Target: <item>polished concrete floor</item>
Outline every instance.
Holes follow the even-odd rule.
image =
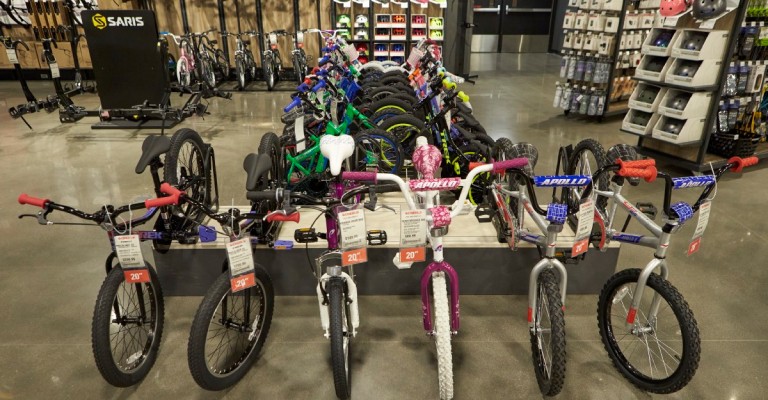
[[[243,381],[226,392],[210,393],[197,388],[187,369],[186,350],[188,331],[200,298],[167,298],[165,330],[159,358],[153,370],[141,384],[127,389],[112,388],[101,379],[91,355],[90,326],[95,297],[104,276],[102,264],[108,252],[108,241],[98,228],[78,226],[41,227],[32,220],[17,220],[17,214],[34,211],[16,204],[18,193],[25,192],[92,210],[106,203],[123,203],[151,192],[151,178],[133,173],[143,139],[154,131],[93,131],[87,118],[75,124],[60,124],[56,115],[30,115],[31,130],[0,112],[0,238],[0,399],[247,398],[270,399],[334,399],[328,343],[319,330],[316,302],[311,297],[278,297],[271,331],[260,360]],[[760,216],[768,170],[761,168],[722,180],[701,252],[686,258],[685,251],[695,223],[675,236],[669,256],[672,283],[683,293],[698,319],[702,340],[700,369],[688,388],[665,397],[679,399],[762,399],[768,391],[768,331],[765,257],[768,225]],[[553,173],[557,147],[591,137],[607,146],[636,139],[619,132],[619,120],[596,123],[564,118],[551,104],[559,58],[548,55],[482,55],[472,60],[480,76],[477,86],[465,85],[478,116],[493,136],[534,143],[540,151],[539,173]],[[525,296],[462,296],[462,331],[453,339],[457,399],[527,399],[540,397],[532,367],[525,317]],[[353,397],[357,399],[432,399],[437,397],[435,347],[421,329],[418,297],[363,297],[361,301],[362,325],[353,348]],[[223,202],[244,202],[242,159],[255,149],[263,132],[280,129],[280,110],[287,102],[287,92],[235,94],[232,100],[211,100],[209,117],[188,119],[182,126],[195,128],[216,150]],[[642,399],[655,397],[635,389],[615,371],[601,345],[596,324],[596,295],[569,295],[567,309],[568,371],[562,399]],[[652,255],[644,248],[624,247],[617,269],[643,266]],[[17,84],[3,81],[0,85],[0,108],[5,109],[24,100]],[[629,192],[631,200],[661,202],[659,185],[646,185]],[[76,98],[76,103],[96,108],[97,97],[88,94]],[[31,85],[40,97],[53,91],[48,83]],[[680,199],[693,200],[693,192],[680,192]]]

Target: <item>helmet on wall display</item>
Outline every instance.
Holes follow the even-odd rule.
[[[660,9],[660,14],[665,17],[670,17],[679,15],[685,12],[690,4],[689,0],[661,0]]]
[[[716,18],[727,12],[727,5],[726,0],[693,0],[692,13],[695,19],[703,20]]]
[[[351,19],[349,15],[346,14],[342,14],[337,17],[337,27],[351,27]]]
[[[656,37],[653,41],[653,46],[665,48],[668,47],[674,35],[674,30],[662,30]]]
[[[679,94],[671,99],[666,106],[677,110],[684,110],[687,104],[690,99],[690,94]]]
[[[369,25],[369,21],[367,16],[360,14],[356,16],[355,22],[355,26],[358,27],[366,27],[366,29]]]
[[[633,117],[631,119],[631,123],[634,124],[642,126],[647,126],[650,121],[652,114],[650,113],[635,110],[634,113]]]
[[[675,75],[685,77],[693,77],[696,73],[698,69],[700,64],[698,62],[690,61],[685,61],[680,63],[674,73]]]
[[[700,51],[702,48],[704,43],[708,37],[707,33],[703,32],[689,32],[687,38],[683,41],[682,48],[687,50]]]
[[[645,69],[652,72],[661,72],[664,67],[665,63],[666,65],[667,58],[663,57],[657,57],[653,56],[647,63],[646,62]]]
[[[659,88],[654,87],[650,86],[643,89],[638,95],[637,100],[646,103],[652,104],[658,95]]]
[[[662,130],[668,133],[678,135],[683,126],[685,122],[681,120],[671,118],[667,118],[663,125]]]

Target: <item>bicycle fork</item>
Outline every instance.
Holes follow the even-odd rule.
[[[320,313],[321,324],[325,338],[330,338],[329,306],[327,300],[327,295],[326,286],[329,280],[333,278],[339,278],[343,280],[345,284],[345,295],[344,304],[348,318],[347,322],[347,332],[353,337],[355,337],[359,326],[359,313],[357,289],[356,284],[350,275],[342,271],[340,253],[334,252],[320,256],[316,261],[319,271],[324,261],[337,258],[340,265],[335,265],[327,267],[327,272],[322,275],[319,280],[316,289]]]
[[[547,230],[546,247],[545,258],[542,258],[533,268],[529,277],[529,303],[527,313],[527,317],[529,329],[536,329],[535,324],[537,320],[537,311],[536,306],[538,298],[538,282],[540,274],[547,269],[555,269],[559,278],[559,283],[563,310],[565,310],[565,304],[567,281],[567,272],[562,262],[555,258],[558,227],[562,230],[562,225],[550,225]]]
[[[423,324],[424,328],[428,335],[434,334],[431,310],[429,284],[435,274],[445,274],[450,288],[450,315],[451,333],[454,335],[458,333],[460,317],[459,312],[459,285],[458,275],[453,267],[443,259],[443,248],[441,236],[432,236],[431,233],[429,237],[433,252],[433,261],[424,270],[421,277],[421,292],[422,304]]]
[[[636,286],[632,304],[628,312],[626,320],[626,325],[628,329],[632,330],[635,324],[635,320],[642,298],[643,293],[649,277],[656,269],[660,269],[660,275],[662,279],[667,280],[669,272],[665,257],[669,244],[671,234],[663,232],[659,240],[659,245],[654,255],[654,259],[649,262],[642,270],[639,276]],[[660,306],[661,300],[659,293],[654,293],[650,308],[647,315],[648,323],[655,327],[656,317]]]

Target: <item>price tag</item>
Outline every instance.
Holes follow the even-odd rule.
[[[250,241],[247,237],[239,240],[228,243],[226,247],[229,264],[231,289],[232,293],[249,288],[255,285],[254,262]]]
[[[50,72],[51,70],[52,79],[60,78],[60,71],[57,63],[55,62],[50,64],[49,63]]]
[[[440,2],[440,8],[445,9],[447,8],[447,0],[443,0],[445,1]]]
[[[427,2],[423,2],[425,3],[421,3],[421,8],[423,9],[427,9],[429,5],[429,3]],[[405,8],[407,7],[402,7]]]
[[[588,250],[589,241],[594,221],[594,217],[595,209],[593,199],[585,199],[580,205],[578,216],[578,224],[572,249],[571,256],[575,257],[584,253]]]
[[[426,210],[420,209],[418,210],[406,210],[401,213],[400,230],[401,234],[400,247],[399,253],[401,262],[421,262],[426,260],[427,225],[426,216]]]
[[[681,15],[670,17],[665,17],[663,22],[663,26],[666,27],[676,27],[676,26]]]
[[[366,246],[366,232],[364,210],[362,209],[357,209],[355,210],[343,211],[338,214],[340,232],[341,234],[341,249],[354,249],[361,248]]]
[[[413,247],[411,248],[401,248],[399,251],[400,258],[400,262],[405,263],[418,262],[422,262],[426,260],[426,247]]]
[[[709,218],[711,209],[711,201],[706,201],[700,205],[699,210],[699,219],[696,227],[691,241],[689,245],[687,255],[689,256],[696,252],[700,249],[700,245],[701,239],[708,223]]]
[[[408,8],[409,4],[408,0],[403,2],[399,3],[402,9],[404,9]]]
[[[15,49],[6,49],[6,53],[9,60],[11,64],[19,64],[19,61]]]
[[[302,152],[306,147],[306,140],[304,132],[304,114],[302,113],[294,122],[295,131],[294,134],[296,141],[296,152]]]
[[[699,28],[702,29],[714,29],[717,19],[708,19],[710,20],[706,20],[700,23]]]
[[[139,235],[122,235],[114,237],[114,245],[117,257],[124,274],[125,281],[128,283],[145,283],[150,282],[149,272],[146,266],[140,245]]]
[[[356,264],[363,263],[367,262],[367,249],[364,247],[355,249],[342,252],[342,266],[348,266]]]

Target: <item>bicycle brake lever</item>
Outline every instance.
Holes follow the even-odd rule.
[[[43,212],[45,211],[41,211],[36,214],[22,214],[17,217],[21,219],[25,217],[29,217],[36,218],[39,224],[42,225],[51,225],[55,224],[53,222],[46,219],[46,217],[49,212],[49,211]]]

